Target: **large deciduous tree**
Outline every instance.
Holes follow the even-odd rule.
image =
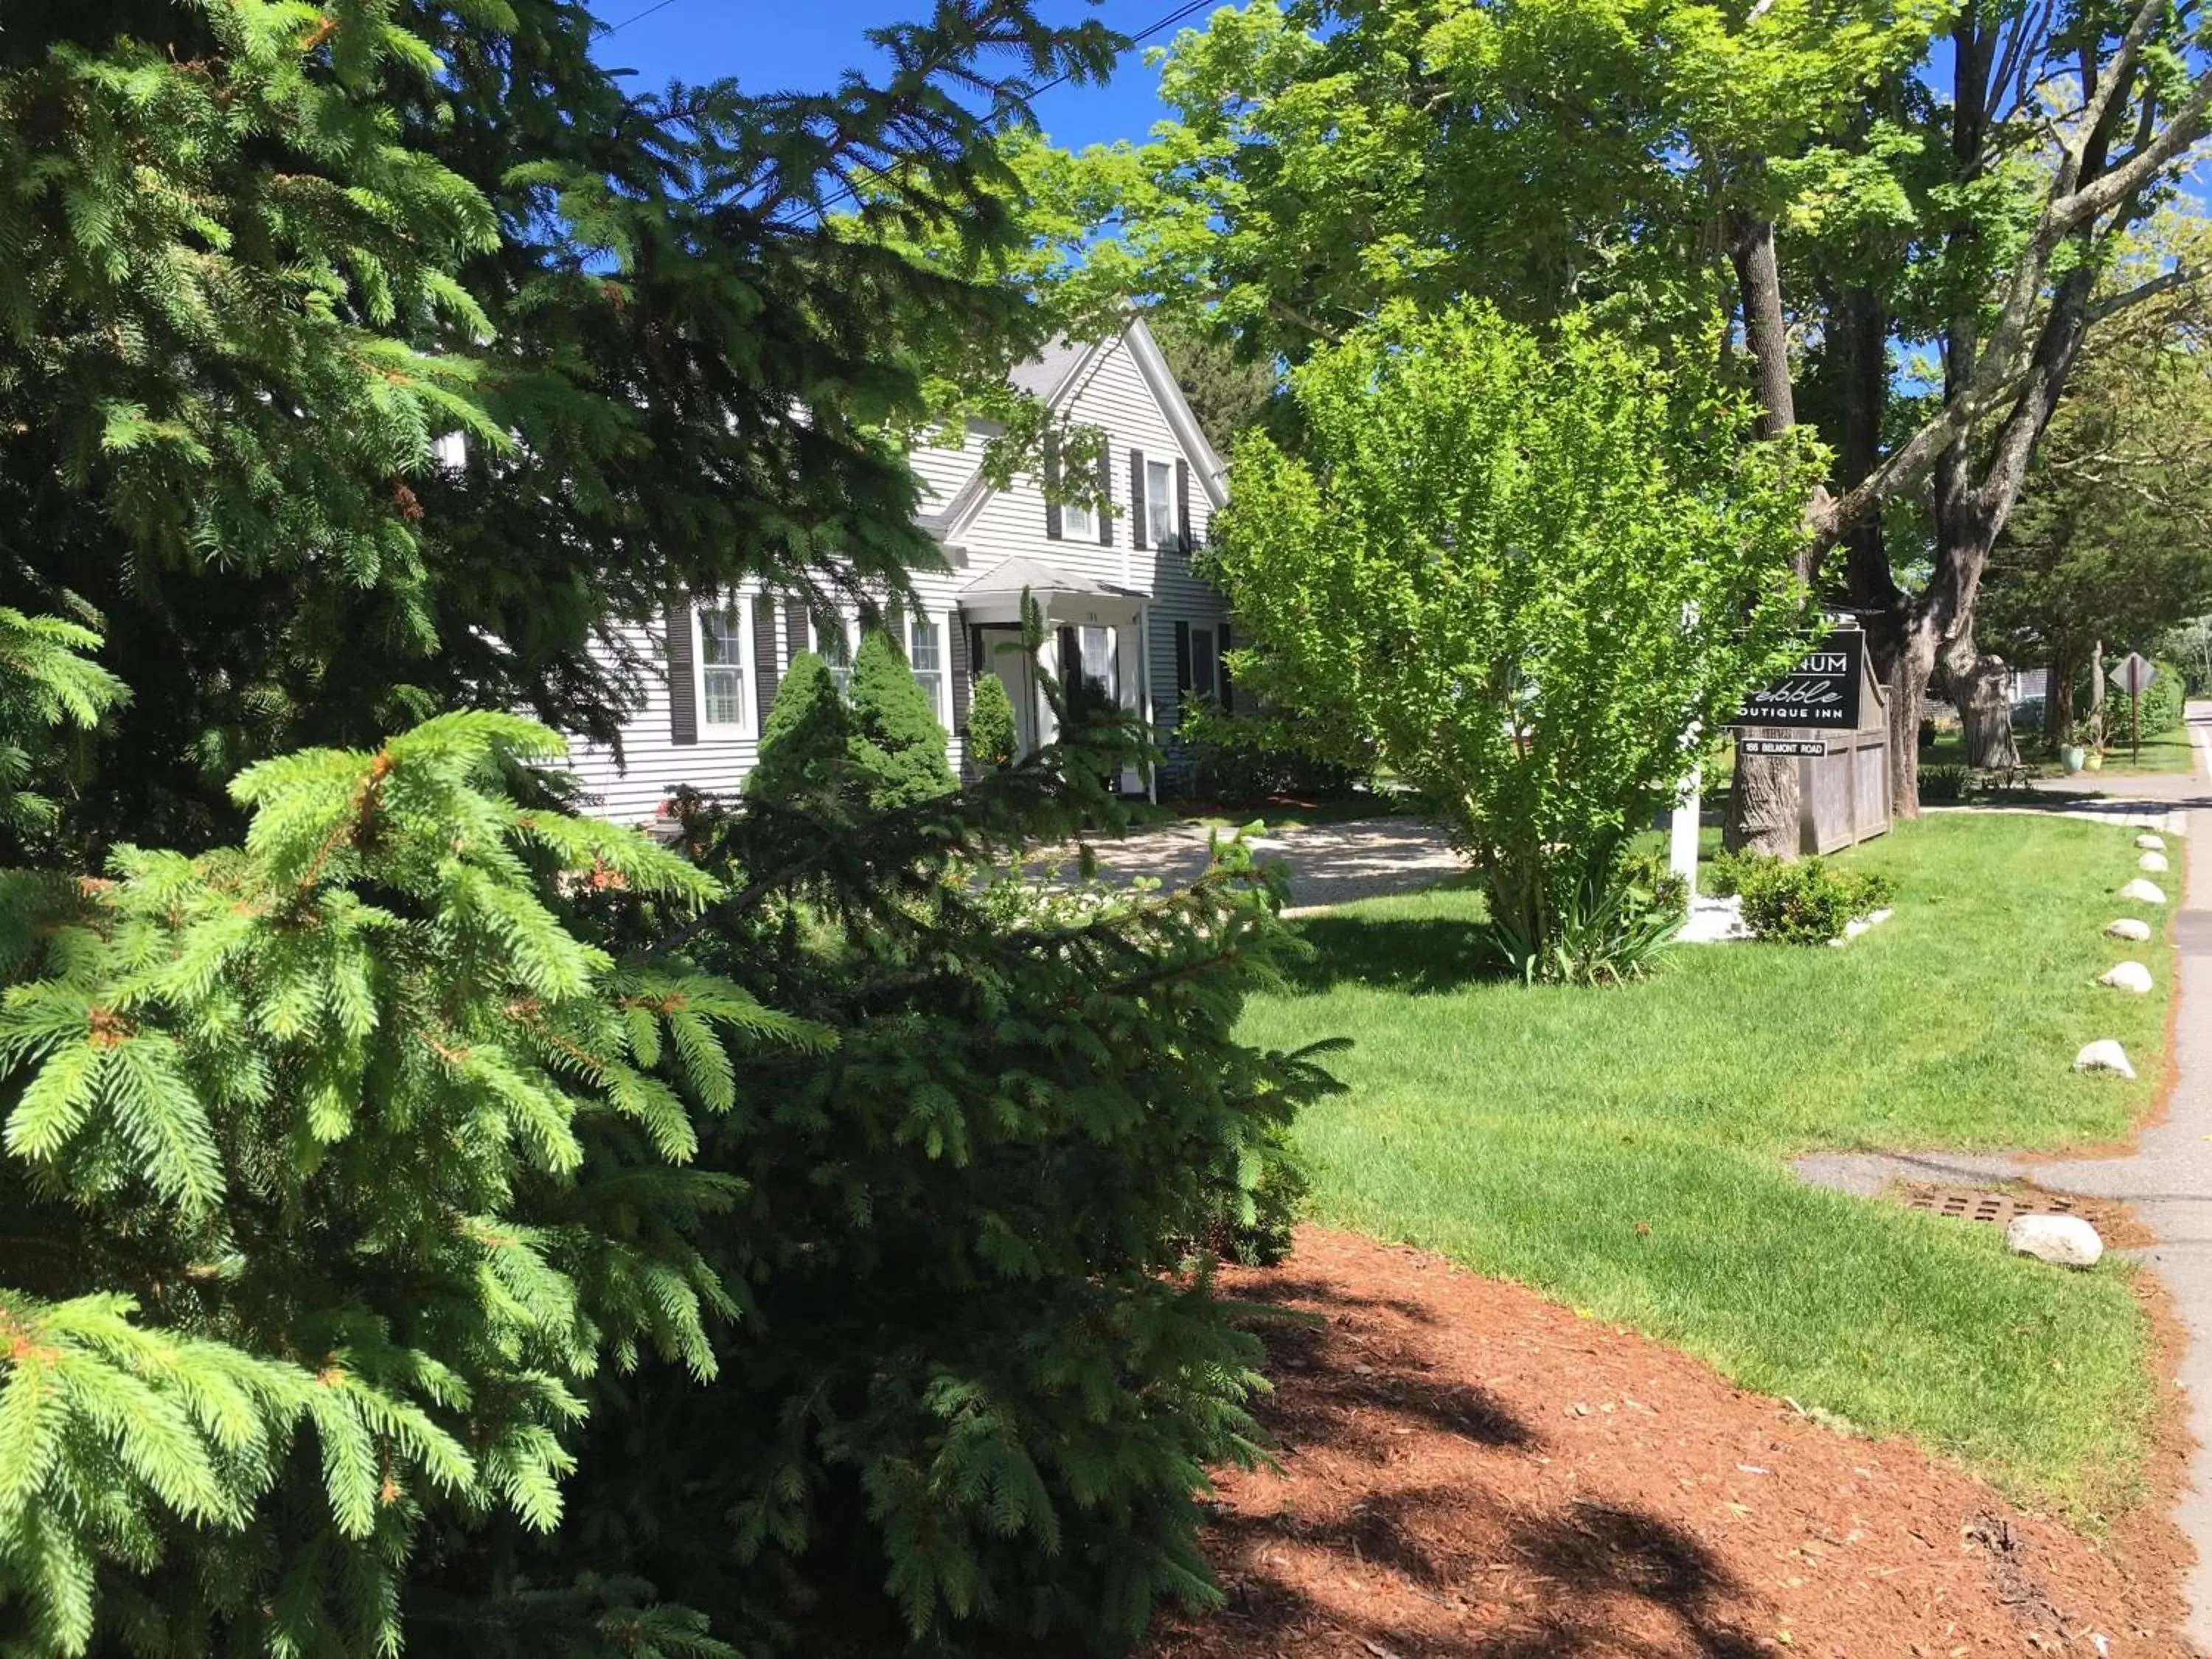
[[[1756,410],[1572,319],[1540,336],[1474,304],[1430,315],[1401,301],[1293,370],[1291,385],[1303,441],[1293,453],[1258,433],[1239,444],[1213,562],[1240,622],[1239,678],[1286,728],[1326,734],[1383,763],[1432,803],[1482,875],[1496,937],[1516,970],[1534,979],[1597,977],[1616,969],[1625,845],[1676,792],[1695,756],[1685,734],[1715,732],[1755,682],[1787,662],[1803,608],[1793,564],[1814,457],[1796,440],[1752,441]]]
[[[1152,142],[1032,169],[1060,215],[1100,208],[1114,229],[1093,257],[1097,276],[1212,312],[1257,353],[1296,362],[1401,297],[1431,306],[1475,295],[1528,321],[1579,307],[1686,363],[1722,362],[1759,396],[1765,435],[1813,418],[1838,460],[1808,500],[1800,572],[1861,609],[1891,694],[1893,767],[1901,807],[1917,811],[1916,732],[1920,699],[1939,659],[1955,682],[1980,675],[1972,626],[1982,571],[2090,326],[2141,295],[2106,281],[2130,232],[2172,190],[2203,131],[2212,76],[2189,58],[2195,20],[2155,0],[2129,9],[1973,0],[1951,9],[1899,0],[1779,0],[1723,9],[1678,0],[1518,0],[1473,9],[1432,0],[1258,0],[1179,39],[1164,65],[1162,94],[1180,118]],[[1795,844],[1792,766],[1747,760],[1732,806],[1734,838],[1756,845]],[[1927,495],[1932,562],[1891,557],[1881,531],[1885,507]],[[1939,352],[1930,397],[1905,355]],[[2193,279],[2185,266],[2148,276],[2159,288]]]

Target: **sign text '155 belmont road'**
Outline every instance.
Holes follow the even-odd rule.
[[[1793,670],[1770,684],[1749,694],[1735,725],[1752,727],[1793,727],[1852,732],[1858,726],[1864,637],[1863,632],[1840,629],[1824,637]]]

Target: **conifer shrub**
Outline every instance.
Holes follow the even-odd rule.
[[[198,854],[120,848],[100,882],[20,871],[0,877],[0,1235],[32,1242],[0,1259],[0,1592],[14,1650],[44,1658],[100,1650],[629,1656],[939,1655],[1126,1650],[1159,1599],[1218,1600],[1194,1538],[1208,1468],[1254,1457],[1257,1344],[1218,1299],[1194,1241],[1276,1229],[1291,1115],[1328,1082],[1312,1054],[1261,1054],[1234,1040],[1241,1000],[1281,948],[1279,881],[1233,842],[1201,881],[1012,925],[966,873],[1113,813],[1102,776],[1131,757],[1129,731],[1093,724],[972,791],[853,820],[838,834],[774,798],[688,805],[687,858],[633,833],[518,801],[518,768],[558,761],[561,741],[522,719],[482,712],[439,716],[371,750],[314,750],[252,766],[233,786],[251,826],[244,844]]]
[[[873,629],[865,635],[855,655],[851,678],[852,757],[862,781],[867,805],[877,811],[901,807],[950,793],[957,787],[947,758],[948,737],[896,640],[885,630]]]
[[[970,764],[979,771],[1002,769],[1012,764],[1018,743],[1014,709],[1002,682],[994,673],[979,676],[973,689],[967,722],[964,752]]]
[[[852,761],[854,730],[851,716],[824,660],[816,653],[803,653],[793,659],[777,692],[763,729],[757,763],[744,782],[747,795],[821,813],[841,814],[846,802],[863,787]]]

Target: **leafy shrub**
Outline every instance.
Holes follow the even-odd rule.
[[[1973,790],[1973,775],[1970,769],[1959,763],[1923,765],[1918,771],[1919,798],[1927,802],[1954,803],[1967,799]]]
[[[1746,922],[1756,938],[1767,941],[1819,945],[1842,936],[1846,922],[1885,906],[1894,895],[1894,884],[1887,876],[1842,867],[1817,856],[1790,863],[1777,858],[1752,855],[1740,860],[1735,878]]]
[[[1191,765],[1191,788],[1199,799],[1254,805],[1276,798],[1340,799],[1352,794],[1370,775],[1366,769],[1342,760],[1322,758],[1283,741],[1283,734],[1265,716],[1230,714],[1205,700],[1194,699],[1188,704],[1179,733]]]
[[[2012,707],[2010,721],[2017,731],[2039,733],[2045,726],[2046,714],[2045,700],[2040,697],[2027,698]]]
[[[1213,519],[1212,568],[1238,618],[1237,679],[1302,746],[1344,762],[1366,755],[1436,807],[1482,882],[1498,947],[1528,978],[1589,981],[1634,975],[1664,935],[1664,923],[1635,904],[1617,866],[1626,840],[1675,798],[1688,765],[1681,734],[1728,725],[1748,690],[1801,655],[1804,594],[1790,577],[1806,494],[1820,464],[1796,436],[1745,460],[1758,422],[1749,402],[1573,317],[1540,336],[1478,303],[1427,309],[1395,302],[1291,371],[1299,442],[1287,449],[1262,432],[1239,440],[1228,505]]]
[[[1509,971],[1524,981],[1596,986],[1623,983],[1645,977],[1685,920],[1686,887],[1669,872],[1653,878],[1632,860],[1623,859],[1600,868],[1558,900],[1540,929],[1522,922],[1533,906],[1509,905],[1492,921],[1492,945]]]
[[[948,735],[896,640],[886,630],[871,629],[863,638],[854,657],[850,683],[851,754],[868,808],[880,812],[951,793],[957,787],[947,758]]]
[[[973,688],[966,726],[964,752],[968,763],[979,772],[1002,769],[1013,764],[1017,744],[1017,731],[1014,709],[1002,682],[994,673],[979,676]]]

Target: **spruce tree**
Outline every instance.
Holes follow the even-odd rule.
[[[745,781],[746,795],[834,818],[847,816],[866,787],[853,760],[854,722],[825,662],[817,653],[803,653],[793,659],[764,724],[757,764]]]
[[[1014,711],[1002,681],[994,673],[978,678],[972,693],[966,730],[964,753],[970,764],[981,770],[1004,769],[1014,762],[1017,742]]]
[[[947,759],[948,736],[896,641],[885,629],[872,629],[864,635],[854,659],[851,684],[854,762],[865,781],[866,804],[874,811],[886,811],[951,793],[957,786]]]

